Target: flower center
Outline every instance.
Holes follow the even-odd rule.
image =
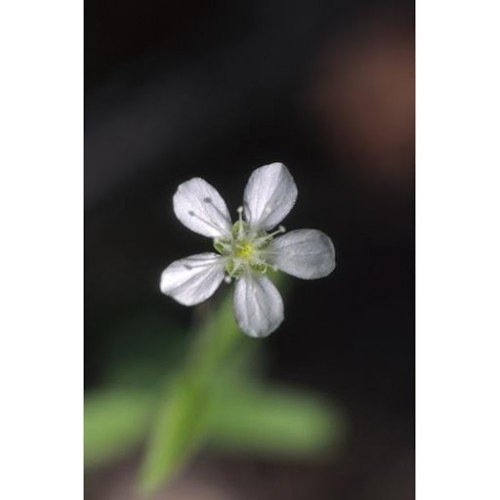
[[[235,256],[238,258],[249,261],[251,260],[255,252],[253,244],[248,241],[241,242],[237,242],[235,245]]]
[[[249,270],[265,274],[269,266],[266,251],[273,239],[274,235],[284,232],[284,228],[280,226],[275,232],[269,233],[251,228],[249,224],[241,219],[243,210],[240,206],[239,213],[239,220],[235,222],[232,228],[230,238],[226,239],[214,239],[214,247],[220,254],[226,258],[226,271],[228,275],[228,279],[235,278],[239,278],[244,272]]]

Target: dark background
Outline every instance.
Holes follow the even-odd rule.
[[[234,214],[252,169],[279,160],[288,166],[299,187],[298,203],[285,222],[286,228],[314,227],[330,234],[337,251],[337,268],[329,278],[311,282],[295,280],[286,304],[285,324],[265,341],[269,356],[269,378],[322,392],[346,408],[352,432],[341,456],[327,467],[214,460],[209,472],[241,493],[226,498],[414,499],[414,2],[378,2],[309,0],[225,1],[86,0],[85,13],[85,389],[100,387],[116,359],[161,343],[162,328],[136,338],[144,322],[189,325],[192,311],[159,294],[159,273],[174,259],[210,249],[210,243],[181,226],[172,212],[171,197],[180,182],[199,175],[218,188]],[[90,481],[86,494],[90,499],[127,498],[128,463],[102,472]],[[207,496],[174,496],[168,498],[213,498]]]

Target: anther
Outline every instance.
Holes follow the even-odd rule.
[[[266,239],[264,240],[269,240],[273,238],[276,234],[278,234],[286,232],[286,230],[284,226],[282,225],[280,225],[276,230],[271,233],[267,234],[264,238]]]
[[[237,209],[239,221],[242,222],[243,211],[244,211],[243,207],[241,206]]]
[[[244,232],[242,216],[243,216],[243,210],[244,212],[243,206],[239,206],[237,210],[239,218],[238,238],[241,239],[243,236]]]

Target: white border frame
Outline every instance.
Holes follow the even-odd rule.
[[[2,313],[0,317],[1,346],[0,373],[2,402],[1,422],[2,483],[0,496],[10,499],[66,500],[83,498],[83,146],[83,5],[80,1],[45,0],[41,1],[2,2],[0,9],[0,43],[2,75],[0,82],[1,179],[0,183],[1,261]]]

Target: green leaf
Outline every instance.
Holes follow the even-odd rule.
[[[96,466],[119,458],[139,443],[146,433],[151,413],[151,398],[148,393],[136,391],[115,391],[109,390],[89,394],[85,399],[84,422],[84,461],[86,467]]]
[[[220,394],[220,399],[214,409],[210,434],[210,442],[214,447],[241,452],[270,456],[309,458],[317,458],[326,453],[330,454],[339,444],[345,431],[345,421],[340,411],[323,399],[303,392],[286,389],[269,388],[257,386],[233,386]]]

